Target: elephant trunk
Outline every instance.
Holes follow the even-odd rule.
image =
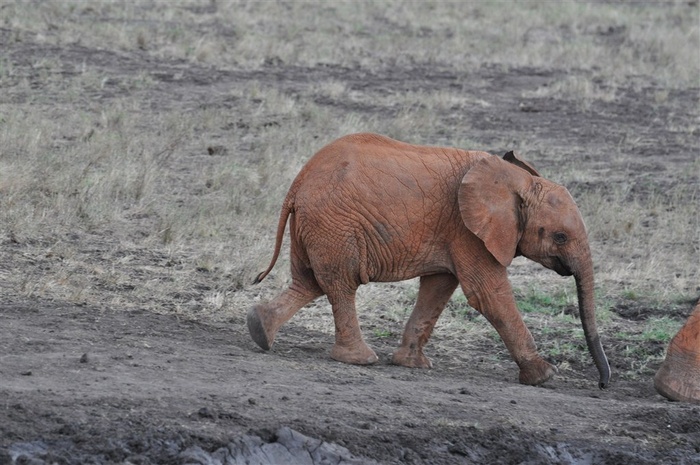
[[[579,267],[573,271],[576,284],[580,316],[584,333],[589,351],[600,374],[599,388],[604,389],[608,386],[610,375],[610,367],[599,337],[596,326],[595,315],[593,266],[592,262],[589,258],[580,263]]]

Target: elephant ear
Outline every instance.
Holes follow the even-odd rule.
[[[462,219],[467,228],[484,242],[485,246],[501,265],[509,266],[516,253],[517,246],[524,228],[521,210],[523,195],[532,178],[528,173],[507,163],[495,156],[489,156],[478,161],[463,177],[458,193],[458,203]]]
[[[517,166],[525,170],[534,176],[541,177],[541,175],[532,165],[525,161],[517,157],[513,151],[508,151],[503,157],[504,160]]]

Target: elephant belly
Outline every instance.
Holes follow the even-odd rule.
[[[334,208],[319,209],[316,205],[312,209],[304,205],[297,205],[295,211],[297,230],[292,232],[308,257],[309,265],[317,277],[324,281],[350,281],[354,286],[371,282],[392,282],[405,280],[424,275],[453,272],[447,251],[440,247],[434,237],[407,233],[423,229],[409,223],[399,224],[390,223],[366,214],[362,215],[357,211],[339,211]]]
[[[366,258],[360,257],[360,263],[367,263],[366,273],[360,273],[362,283],[372,282],[393,282],[406,280],[421,276],[442,273],[453,273],[451,262],[445,251],[438,249],[431,244],[413,244],[397,241],[379,244],[374,243],[375,236],[366,237],[368,244]]]

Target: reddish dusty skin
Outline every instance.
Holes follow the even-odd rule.
[[[672,340],[669,346],[665,360],[656,374],[654,381],[656,390],[662,395],[670,400],[700,403],[700,301],[699,301],[685,324]]]
[[[355,309],[355,292],[360,285],[370,282],[389,282],[421,277],[417,303],[407,323],[400,348],[393,355],[393,362],[402,366],[428,368],[432,363],[422,352],[445,305],[459,284],[470,303],[495,326],[520,370],[519,382],[534,385],[544,383],[557,369],[542,359],[516,307],[506,268],[516,255],[523,255],[566,276],[576,277],[582,321],[589,348],[600,373],[601,388],[609,382],[609,367],[596,330],[593,295],[593,270],[584,222],[573,200],[564,187],[540,177],[534,168],[509,153],[504,160],[487,153],[447,148],[410,145],[375,134],[353,134],[334,141],[312,157],[295,179],[283,203],[272,262],[256,281],[263,280],[278,258],[287,219],[290,223],[292,284],[271,302],[252,307],[246,320],[253,340],[263,349],[269,350],[280,327],[305,305],[321,295],[326,295],[332,306],[337,336],[330,357],[346,363],[371,364],[378,358],[363,339]]]

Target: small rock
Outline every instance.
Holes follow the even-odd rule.
[[[80,363],[88,363],[88,355],[89,354],[85,353],[80,357]]]
[[[207,151],[209,155],[215,155],[224,156],[228,154],[228,150],[225,146],[221,145],[214,145],[216,146],[211,146],[207,147]]]
[[[207,407],[203,407],[199,409],[198,414],[200,417],[205,418],[214,419],[216,415],[208,408]]]

